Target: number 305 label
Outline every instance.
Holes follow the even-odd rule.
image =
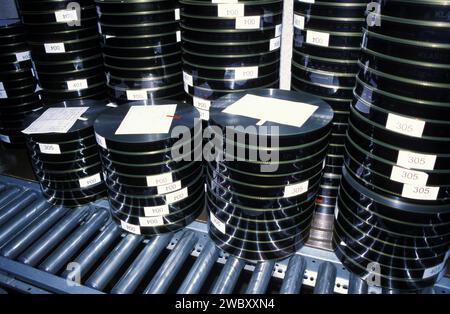
[[[425,121],[421,121],[421,120],[404,117],[390,113],[387,120],[386,124],[386,128],[392,131],[402,134],[414,137],[418,137],[418,138],[422,137],[425,125]]]
[[[430,187],[422,186],[422,187],[410,185],[405,184],[403,188],[402,195],[403,197],[412,198],[410,199],[429,200],[436,200],[439,192],[439,187]]]

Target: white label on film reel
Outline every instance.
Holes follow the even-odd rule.
[[[168,184],[173,183],[173,177],[171,172],[167,173],[163,173],[163,174],[147,176],[146,178],[147,184],[147,186],[151,187],[155,187]]]
[[[277,24],[275,28],[275,37],[277,37],[281,36],[282,32],[282,24]]]
[[[54,53],[63,53],[65,52],[65,48],[64,43],[46,43],[45,45],[44,43],[45,52],[49,54]]]
[[[386,124],[386,128],[397,133],[403,134],[409,136],[421,138],[424,130],[425,125],[425,121],[417,119],[409,118],[389,113]]]
[[[309,184],[309,181],[306,181],[299,183],[285,186],[284,191],[284,197],[292,197],[304,194],[306,192],[307,192]]]
[[[158,216],[162,216],[167,215],[170,213],[169,206],[167,205],[162,205],[158,206],[144,207],[144,212],[145,216],[149,217]]]
[[[77,11],[75,10],[60,10],[55,12],[55,17],[57,22],[64,22],[77,21],[78,19]]]
[[[176,41],[179,42],[181,41],[181,31],[177,31],[176,34]]]
[[[188,197],[188,191],[187,187],[184,188],[178,191],[170,193],[165,195],[166,199],[166,203],[169,204],[175,203],[180,201]]]
[[[237,80],[244,80],[258,78],[258,74],[259,70],[258,66],[252,66],[250,67],[240,67],[232,68],[230,69],[234,71],[234,79]]]
[[[426,186],[428,179],[428,175],[427,173],[403,168],[395,166],[393,166],[390,178],[391,180],[402,183],[417,186]]]
[[[306,36],[306,42],[310,44],[315,45],[326,47],[330,46],[329,45],[329,40],[330,34],[327,33],[314,31],[308,30]]]
[[[90,107],[67,107],[63,108],[49,108],[37,119],[26,129],[21,132],[28,134],[53,133],[67,133],[74,124],[82,117],[83,113],[87,111]]]
[[[201,109],[207,111],[209,111],[211,105],[211,101],[205,99],[199,98],[194,96],[193,99],[193,104],[196,108]]]
[[[294,14],[294,27],[301,30],[304,30],[305,24],[305,17],[303,16]]]
[[[213,226],[222,233],[225,234],[226,234],[226,224],[221,221],[210,211],[210,220]]]
[[[438,196],[439,191],[439,187],[416,186],[406,184],[403,186],[402,195],[404,197],[420,200],[436,200]]]
[[[417,169],[422,170],[433,170],[436,162],[437,157],[436,155],[432,155],[416,153],[407,151],[399,151],[397,162],[397,165],[407,168]]]
[[[141,234],[140,227],[136,225],[132,224],[122,221],[121,222],[121,228],[131,233],[139,235]]]
[[[192,86],[194,85],[193,80],[193,76],[183,71],[183,79],[184,83],[189,84],[187,85]]]
[[[69,91],[76,91],[86,89],[88,88],[88,84],[87,79],[77,79],[79,80],[75,80],[67,81],[67,87]]]
[[[180,20],[180,9],[178,8],[176,9],[175,10],[175,20]]]
[[[54,144],[38,143],[39,148],[41,153],[46,154],[61,154],[60,146],[58,144]]]
[[[209,111],[198,108],[196,108],[199,114],[201,120],[209,121],[210,115]]]
[[[145,90],[126,90],[126,95],[128,100],[145,100],[148,98],[147,91]]]
[[[152,217],[139,217],[139,222],[141,227],[153,227],[160,226],[164,225],[164,221],[163,217],[159,216],[156,216]]]
[[[105,149],[107,149],[107,146],[106,141],[104,137],[96,133],[95,132],[96,141],[98,145]]]
[[[259,29],[260,27],[260,16],[245,16],[241,17],[237,17],[235,21],[235,28],[238,29]]]
[[[219,4],[218,5],[218,17],[239,17],[244,16],[244,4],[242,3],[231,4],[227,3],[221,3]]]
[[[1,134],[0,135],[0,142],[9,143],[11,143],[11,141],[9,137],[9,136]]]
[[[270,40],[269,51],[272,51],[280,48],[281,44],[281,37],[278,37],[274,38]]]
[[[189,94],[189,85],[185,82],[183,82],[184,89],[185,93]]]
[[[0,90],[0,99],[7,99],[8,97],[6,90]]]
[[[16,56],[17,61],[19,62],[26,61],[31,59],[31,52],[29,51],[23,51],[25,52],[20,52],[15,54]]]
[[[102,182],[101,176],[100,173],[98,173],[96,174],[85,178],[79,179],[79,181],[80,187],[83,188],[91,186],[99,183]]]
[[[157,186],[157,193],[161,195],[173,192],[181,189],[181,182],[179,179],[178,181],[165,185]]]

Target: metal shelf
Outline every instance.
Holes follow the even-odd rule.
[[[85,207],[70,209],[52,206],[45,202],[36,183],[0,175],[0,286],[26,293],[240,293],[382,293],[381,289],[367,286],[363,281],[349,274],[332,252],[305,246],[292,257],[282,261],[253,264],[229,256],[215,247],[208,237],[206,223],[196,221],[180,232],[149,239],[137,235],[125,234],[110,220],[107,201],[102,200]],[[434,288],[425,292],[450,293],[450,278],[443,278]],[[70,278],[80,277],[79,284]]]

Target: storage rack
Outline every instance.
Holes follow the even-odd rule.
[[[373,286],[369,286],[343,268],[333,252],[305,246],[292,257],[284,261],[253,264],[231,257],[216,249],[207,236],[207,226],[204,222],[196,221],[180,232],[154,240],[123,233],[109,219],[103,220],[109,204],[104,199],[87,206],[69,210],[48,205],[40,193],[38,183],[0,175],[0,247],[10,258],[0,256],[0,288],[27,293],[108,293],[112,290],[129,293],[141,293],[145,291],[153,293],[188,293],[197,292],[226,294],[231,293],[278,293],[282,292],[355,294],[378,293],[395,293],[395,291],[385,291]],[[67,280],[62,274],[69,262],[81,260],[81,269],[89,269],[79,285]],[[423,293],[450,293],[450,278],[445,277],[437,284]],[[51,223],[47,215],[40,215],[47,211],[56,215],[59,223]],[[137,284],[134,276],[139,274],[143,279]]]

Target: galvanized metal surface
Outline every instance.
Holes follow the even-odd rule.
[[[207,235],[207,224],[196,221],[180,232],[150,239],[124,233],[110,220],[107,200],[102,200],[90,205],[75,209],[66,209],[49,205],[42,198],[36,183],[0,175],[0,287],[27,293],[247,293],[251,294],[268,293],[382,293],[381,289],[367,286],[365,282],[349,274],[332,252],[307,246],[303,247],[296,255],[283,261],[255,264],[234,258],[217,249]],[[444,278],[432,289],[426,289],[425,293],[450,293],[450,278]]]

